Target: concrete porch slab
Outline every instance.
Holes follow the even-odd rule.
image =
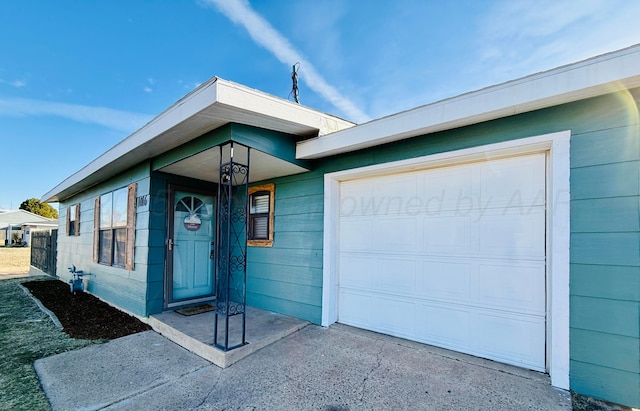
[[[225,368],[255,352],[307,326],[309,322],[296,318],[263,310],[253,307],[247,307],[246,318],[246,345],[226,352],[214,346],[214,311],[188,316],[184,316],[173,311],[169,311],[149,316],[149,323],[154,330],[177,344],[220,367]],[[241,329],[240,316],[230,317],[230,347],[241,341]],[[224,334],[220,333],[218,337],[218,344],[224,344]]]

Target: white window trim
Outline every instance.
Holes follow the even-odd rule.
[[[455,164],[544,151],[548,152],[548,164],[547,189],[548,193],[547,242],[548,265],[547,270],[547,366],[553,386],[564,389],[569,389],[569,364],[570,360],[569,331],[570,209],[570,130],[543,135],[398,161],[363,167],[325,174],[324,179],[324,237],[323,262],[322,325],[328,326],[337,321],[338,308],[337,303],[337,237],[339,225],[339,209],[340,183],[344,181]]]

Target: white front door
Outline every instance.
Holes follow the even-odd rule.
[[[171,224],[169,236],[169,261],[171,273],[170,282],[169,303],[189,301],[214,296],[214,269],[215,209],[213,196],[195,192],[172,190],[172,207],[170,218]]]
[[[338,238],[338,321],[347,324],[447,348],[540,371],[545,371],[546,315],[546,155],[536,154],[342,182],[340,186],[340,212]]]

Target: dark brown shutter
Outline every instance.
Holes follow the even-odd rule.
[[[67,207],[66,220],[66,235],[69,236],[70,234],[70,207]]]
[[[134,269],[135,234],[136,212],[136,194],[137,184],[133,183],[128,186],[127,224],[127,234],[125,265],[125,269],[130,270]]]
[[[99,244],[100,218],[100,196],[96,196],[94,203],[94,227],[93,232],[93,262],[97,263],[99,259],[99,251],[100,253]]]
[[[75,227],[75,234],[76,236],[80,236],[80,213],[81,203],[77,203],[79,204],[76,204]]]

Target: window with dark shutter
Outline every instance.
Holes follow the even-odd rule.
[[[75,218],[75,234],[76,236],[80,236],[80,219],[81,205],[79,202],[77,205],[76,203]]]
[[[71,216],[73,207],[67,207],[66,214],[66,233],[69,237],[70,236],[74,235],[73,230],[73,222]]]

